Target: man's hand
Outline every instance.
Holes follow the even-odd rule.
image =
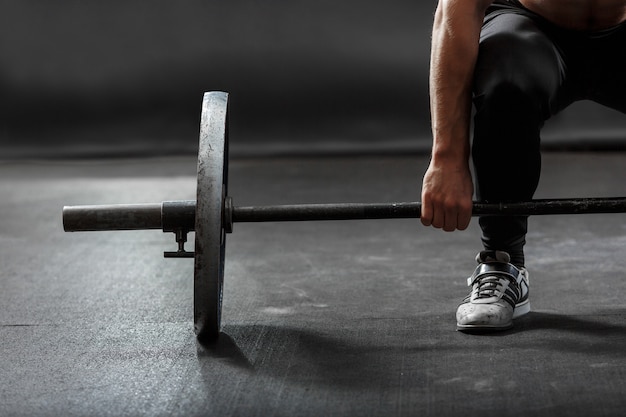
[[[432,161],[424,177],[422,189],[422,201],[421,222],[426,226],[431,226],[450,232],[456,230],[465,230],[470,223],[472,211],[473,183],[468,163],[455,164],[451,163],[436,163]]]

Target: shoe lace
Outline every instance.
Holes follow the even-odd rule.
[[[489,274],[491,275],[484,275],[475,279],[472,285],[472,290],[466,298],[467,301],[472,298],[481,299],[495,297],[501,298],[505,292],[505,284],[507,283],[512,284],[512,282],[507,276],[503,275]]]

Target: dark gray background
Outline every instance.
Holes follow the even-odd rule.
[[[0,0],[0,150],[4,156],[73,156],[196,153],[199,108],[203,91],[224,90],[231,92],[231,144],[234,153],[355,151],[406,151],[427,149],[430,141],[427,82],[429,41],[435,1],[305,0],[278,1],[232,0],[227,1],[203,0],[164,1],[114,0],[16,1]],[[582,141],[592,138],[621,142],[626,124],[620,114],[583,102],[550,124],[546,133],[546,143]]]

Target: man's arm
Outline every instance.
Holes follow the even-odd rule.
[[[478,52],[478,44],[482,23],[486,10],[493,0],[440,0],[436,11],[432,36],[430,76],[430,96],[433,140],[432,159],[423,180],[421,221],[425,225],[443,229],[447,231],[460,230],[467,228],[471,218],[473,186],[469,165],[470,146],[469,135],[473,75]]]

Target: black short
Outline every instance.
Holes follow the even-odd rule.
[[[483,29],[502,14],[516,14],[524,16],[532,20],[538,29],[550,39],[561,58],[566,73],[560,96],[563,101],[558,105],[559,110],[578,100],[591,100],[622,112],[626,113],[626,39],[626,22],[606,29],[591,31],[579,31],[560,27],[534,12],[526,8],[517,0],[497,0],[488,8],[483,25]]]

